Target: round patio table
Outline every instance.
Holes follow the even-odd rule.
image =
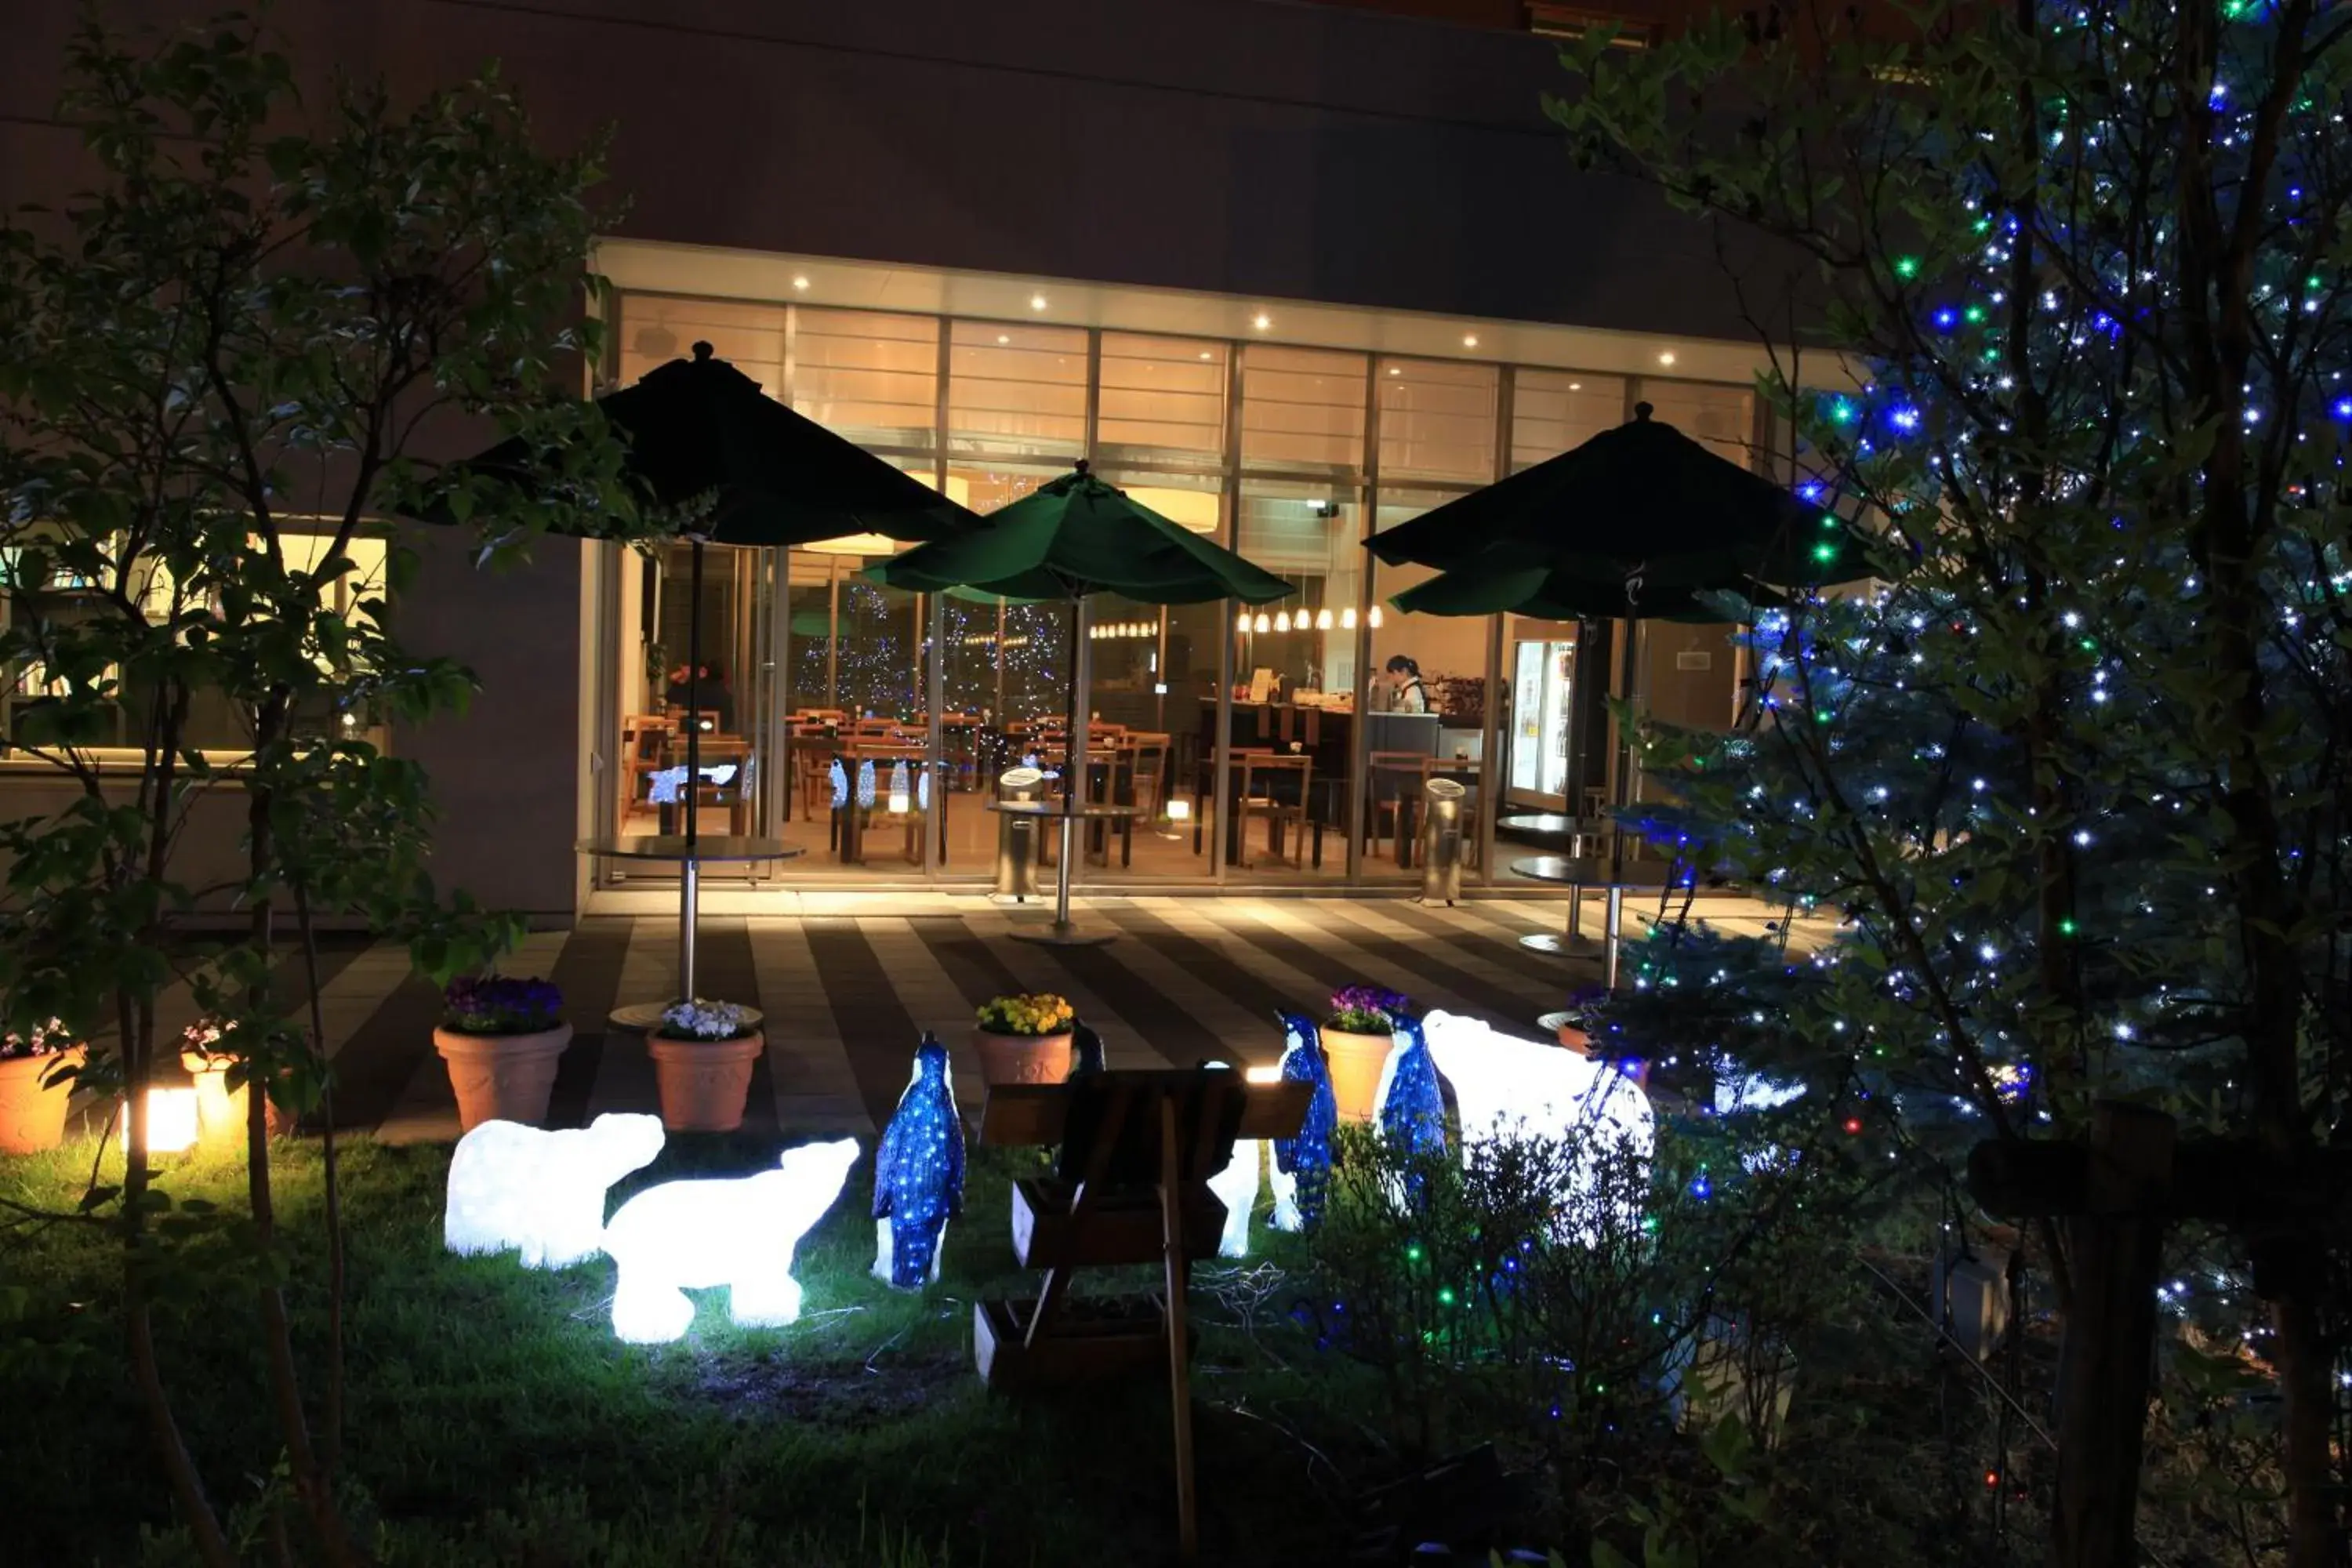
[[[1013,939],[1047,945],[1100,945],[1115,940],[1118,933],[1108,930],[1081,931],[1069,919],[1068,905],[1070,858],[1074,851],[1074,828],[1078,822],[1131,821],[1141,815],[1141,807],[1131,804],[1080,803],[1074,811],[1055,801],[995,801],[989,802],[986,809],[1005,815],[1059,821],[1061,826],[1057,875],[1056,913],[1053,923],[1043,930],[1010,931]]]
[[[689,1000],[696,996],[696,940],[698,908],[699,867],[706,863],[772,863],[795,858],[805,852],[779,839],[730,835],[698,836],[691,844],[682,834],[591,838],[578,841],[576,852],[596,858],[630,859],[674,863],[679,867],[681,882],[677,994],[670,1000],[624,1005],[608,1015],[609,1025],[618,1029],[648,1032],[659,1025],[664,1011],[677,1000]],[[758,1009],[745,1007],[748,1025],[757,1027],[764,1016]]]
[[[1666,862],[1621,861],[1613,868],[1606,858],[1545,855],[1520,858],[1511,863],[1513,874],[1534,880],[1566,884],[1570,888],[1566,929],[1562,933],[1532,933],[1519,938],[1522,947],[1559,956],[1604,955],[1606,983],[1612,991],[1617,981],[1623,892],[1665,887],[1671,868]],[[1586,889],[1598,889],[1607,894],[1603,935],[1599,941],[1584,938],[1580,931],[1580,904]]]

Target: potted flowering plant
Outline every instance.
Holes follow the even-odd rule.
[[[1057,1083],[1067,1079],[1072,1065],[1072,1032],[1076,1016],[1070,1002],[1056,994],[1007,994],[992,998],[978,1009],[974,1041],[986,1083]]]
[[[436,1048],[445,1061],[457,1101],[463,1131],[492,1119],[538,1125],[544,1119],[562,1054],[572,1037],[572,1027],[561,1018],[562,995],[555,984],[541,979],[489,975],[459,977],[445,987],[441,1022],[433,1033]]]
[[[74,1075],[87,1059],[86,1047],[72,1039],[62,1022],[52,1019],[24,1033],[0,1033],[0,1153],[28,1153],[56,1148],[62,1140]]]
[[[732,1131],[741,1125],[754,1066],[764,1047],[764,1038],[747,1008],[733,1003],[698,999],[670,1004],[646,1044],[656,1069],[664,1124],[672,1131]]]
[[[1334,994],[1319,1031],[1338,1112],[1343,1120],[1370,1122],[1376,1111],[1375,1100],[1381,1072],[1392,1045],[1393,1019],[1411,1012],[1411,1001],[1401,994],[1367,984],[1344,987]]]

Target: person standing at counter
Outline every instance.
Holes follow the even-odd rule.
[[[1429,696],[1416,662],[1405,655],[1400,654],[1391,657],[1384,667],[1391,684],[1389,710],[1395,713],[1423,714],[1430,711]]]

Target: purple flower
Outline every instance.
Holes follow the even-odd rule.
[[[492,975],[464,977],[452,981],[445,990],[443,1026],[457,1033],[475,1035],[513,1035],[537,1033],[553,1028],[561,1022],[562,993],[552,983],[538,978],[524,979]]]
[[[13,1031],[0,1035],[0,1059],[37,1057],[58,1053],[71,1048],[76,1043],[61,1021],[52,1018],[20,1034]]]
[[[1390,1030],[1395,1018],[1412,1016],[1412,1008],[1410,999],[1402,994],[1375,985],[1357,984],[1342,988],[1333,994],[1325,1026],[1350,1033],[1376,1033]]]

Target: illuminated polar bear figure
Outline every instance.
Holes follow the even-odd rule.
[[[859,1152],[854,1138],[784,1150],[778,1169],[739,1179],[682,1180],[650,1187],[625,1201],[604,1229],[604,1247],[619,1266],[611,1319],[617,1338],[634,1343],[666,1342],[684,1335],[696,1309],[685,1289],[729,1286],[730,1319],[740,1326],[781,1326],[797,1320],[803,1291],[790,1273],[795,1247],[835,1200]]]
[[[606,1192],[613,1183],[654,1161],[665,1143],[660,1118],[644,1114],[604,1114],[584,1129],[551,1131],[498,1119],[479,1123],[458,1142],[450,1165],[445,1217],[445,1243],[451,1252],[477,1256],[517,1247],[525,1268],[561,1268],[593,1257],[602,1250]]]
[[[1423,1037],[1436,1068],[1454,1088],[1465,1149],[1480,1140],[1512,1134],[1544,1137],[1572,1136],[1589,1142],[1621,1142],[1636,1157],[1646,1161],[1654,1148],[1654,1116],[1646,1092],[1611,1063],[1553,1045],[1512,1037],[1476,1019],[1433,1011],[1422,1020]]]
[[[1251,1219],[1261,1188],[1262,1142],[1237,1138],[1227,1163],[1208,1180],[1208,1186],[1224,1206],[1227,1216],[1221,1235],[1219,1255],[1228,1259],[1247,1257]],[[1221,1061],[1203,1062],[1204,1070],[1231,1070],[1231,1064]]]

